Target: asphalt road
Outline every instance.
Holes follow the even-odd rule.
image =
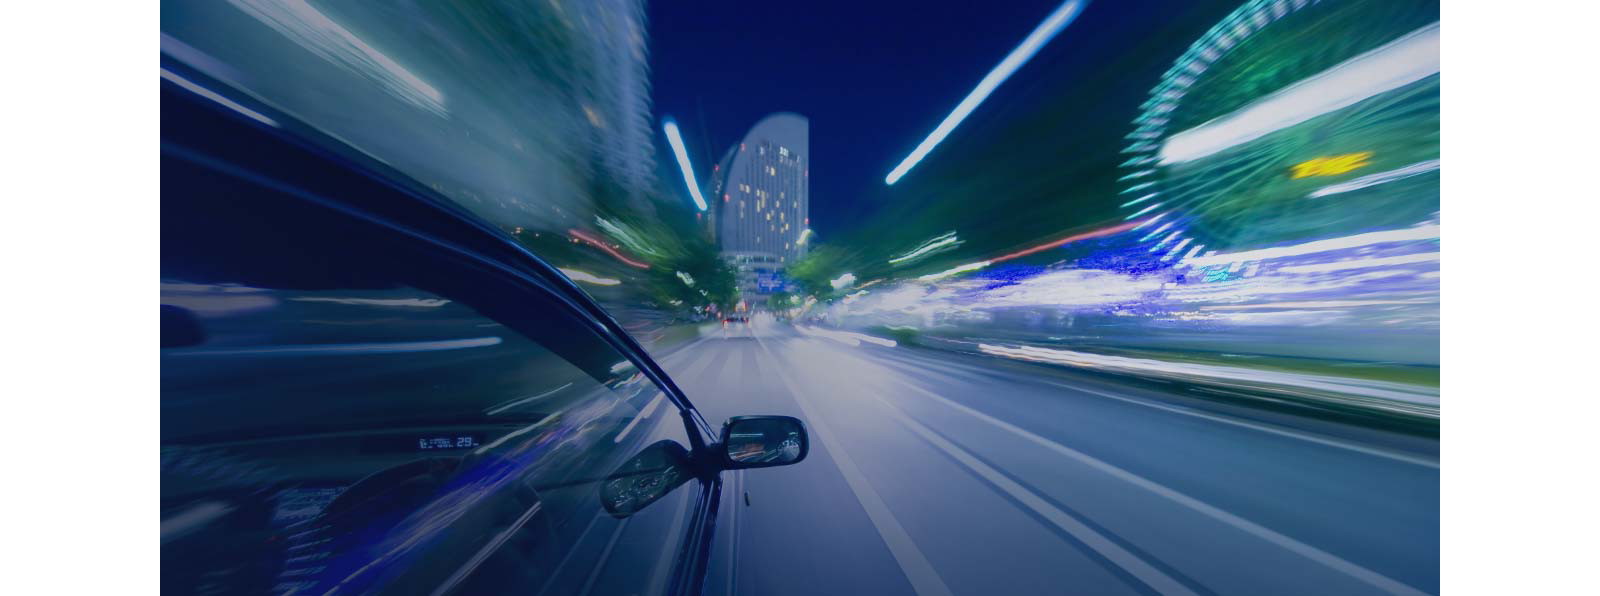
[[[803,418],[811,431],[812,455],[794,467],[736,472],[727,478],[709,593],[716,594],[1299,594],[1436,593],[1439,588],[1439,478],[1438,442],[1220,404],[1184,394],[1183,388],[1140,385],[1038,365],[799,335],[788,327],[772,327],[750,338],[704,339],[662,360],[667,369],[713,425],[734,414],[787,414]]]

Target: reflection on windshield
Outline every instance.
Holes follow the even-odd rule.
[[[442,589],[570,582],[566,574],[605,562],[568,553],[604,536],[597,526],[613,503],[597,498],[607,473],[654,441],[675,446],[686,440],[680,420],[652,384],[634,369],[582,371],[550,348],[574,342],[573,336],[529,337],[452,299],[413,289],[293,290],[169,280],[162,283],[163,324],[178,326],[185,340],[162,350],[162,536],[165,586],[177,593],[205,589],[229,593],[371,591],[394,585],[436,585]],[[614,581],[636,586],[661,581],[652,554],[670,539],[659,532],[636,540],[636,564]],[[674,478],[637,506],[663,498],[690,476]],[[682,506],[657,508],[645,515],[671,520],[687,513]],[[621,356],[608,351],[594,360],[611,363]]]

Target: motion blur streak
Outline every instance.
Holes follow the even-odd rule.
[[[1280,273],[1322,273],[1362,268],[1371,268],[1420,263],[1437,262],[1440,258],[1440,253],[1436,252],[1409,255],[1341,261],[1331,263],[1281,267],[1276,270]]]
[[[628,258],[613,247],[602,240],[593,237],[579,230],[573,229],[568,231],[574,237],[600,249],[622,262],[630,266],[642,269],[649,269],[651,265],[641,262]]]
[[[1336,391],[1415,404],[1438,405],[1438,397],[1415,393],[1405,386],[1374,381],[1357,382],[1350,379],[1232,367],[1184,363],[1101,355],[1062,350],[1020,346],[1010,347],[980,344],[980,349],[985,353],[1026,360],[1191,380],[1202,378],[1257,382],[1265,384],[1289,387],[1303,387]]]
[[[442,116],[446,115],[444,97],[441,92],[302,0],[228,0],[234,5],[329,62],[377,82],[391,94],[415,106]]]
[[[192,82],[165,69],[161,69],[161,78],[172,82],[183,88],[215,102],[256,121],[274,127],[278,127],[278,123],[270,118],[246,107]]]
[[[1134,229],[1145,222],[1131,222],[1091,231],[1073,235],[1068,237],[990,259],[990,263],[1000,262],[1029,255],[1046,250],[1061,247],[1073,242],[1112,235]]]
[[[284,345],[263,347],[184,350],[170,350],[163,353],[168,356],[198,357],[219,356],[286,356],[387,354],[455,350],[499,345],[502,340],[499,336],[467,339],[432,341],[317,345]]]
[[[1068,0],[1055,10],[991,71],[978,84],[938,126],[898,165],[885,177],[886,185],[893,185],[908,172],[948,135],[1002,83],[1037,53],[1039,49],[1073,21],[1087,4],[1087,0]]]
[[[915,261],[927,256],[948,250],[959,246],[964,242],[957,238],[956,232],[951,231],[928,241],[907,253],[890,259],[888,263],[897,265]]]
[[[1192,266],[1203,266],[1262,260],[1318,253],[1371,245],[1412,241],[1434,240],[1440,238],[1440,228],[1436,223],[1408,228],[1362,234],[1324,240],[1288,246],[1197,257],[1185,262]]]
[[[1440,160],[1435,159],[1421,162],[1394,170],[1368,175],[1345,182],[1328,186],[1309,193],[1307,198],[1318,198],[1362,189],[1438,170],[1440,166]]]
[[[935,281],[958,274],[978,270],[990,265],[993,261],[981,261],[962,265],[940,272],[919,277],[918,281]]]
[[[600,277],[585,271],[563,268],[560,271],[574,281],[605,286],[612,286],[620,284],[620,280]]]
[[[831,339],[847,345],[859,346],[861,342],[871,343],[885,347],[895,347],[899,344],[895,341],[858,333],[832,330],[807,326],[796,326],[797,330],[806,335]]]
[[[572,386],[571,381],[557,388],[538,394],[529,397],[517,399],[501,405],[485,410],[485,415],[495,415],[528,403],[534,401],[550,396]]]
[[[1173,164],[1199,159],[1322,115],[1354,104],[1369,97],[1413,83],[1439,72],[1440,29],[1437,22],[1386,45],[1361,55],[1262,99],[1234,113],[1171,136],[1160,150],[1161,164]]]
[[[366,298],[302,297],[295,297],[288,300],[300,302],[322,302],[347,305],[436,308],[449,304],[450,300],[440,299],[404,298],[390,299]]]
[[[692,198],[700,211],[706,211],[709,207],[702,194],[680,133],[679,128],[674,120],[668,119],[663,123],[663,129]]]

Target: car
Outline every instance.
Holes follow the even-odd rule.
[[[555,268],[504,234],[415,180],[164,54],[161,91],[161,578],[163,594],[373,593],[386,594],[571,593],[700,594],[706,583],[724,471],[799,464],[810,450],[804,423],[789,416],[745,416],[713,428],[657,362],[604,309]]]

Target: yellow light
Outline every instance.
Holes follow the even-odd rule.
[[[1334,156],[1315,158],[1292,166],[1291,178],[1296,179],[1317,176],[1330,176],[1346,173],[1370,165],[1369,159],[1373,156],[1373,151],[1367,151]]]

